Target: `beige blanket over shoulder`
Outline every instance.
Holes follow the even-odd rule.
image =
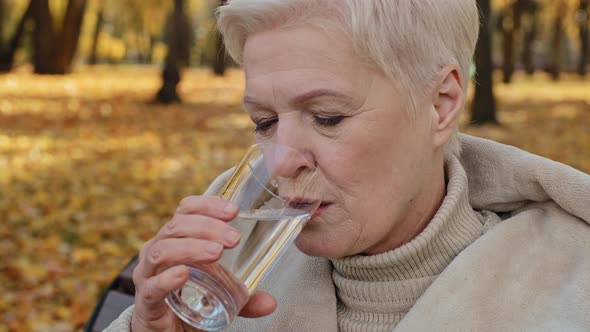
[[[467,173],[469,184],[469,195],[471,206],[493,220],[485,225],[493,225],[485,234],[462,252],[438,277],[396,327],[394,331],[590,331],[590,176],[564,165],[495,142],[462,135],[463,152],[461,162]],[[238,319],[230,331],[337,331],[335,290],[331,278],[331,265],[328,260],[309,257],[292,248],[263,284],[262,288],[275,296],[280,304],[274,314],[260,319]],[[106,331],[129,331],[129,323],[133,308],[131,307]],[[209,191],[214,192],[222,180],[218,178]]]

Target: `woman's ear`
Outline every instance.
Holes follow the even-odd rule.
[[[456,65],[447,65],[441,71],[441,77],[435,87],[433,108],[435,121],[433,124],[433,142],[436,147],[441,147],[450,139],[457,129],[462,109],[464,105],[464,95],[462,78]]]

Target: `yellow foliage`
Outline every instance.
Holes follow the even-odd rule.
[[[97,55],[99,58],[108,59],[114,62],[118,62],[122,61],[126,54],[126,45],[124,40],[112,36],[101,31],[98,38]]]
[[[184,196],[200,193],[217,174],[233,165],[252,142],[248,117],[236,103],[241,98],[242,72],[231,70],[226,78],[218,78],[203,70],[186,71],[180,90],[186,101],[184,105],[158,106],[149,102],[159,87],[159,70],[143,68],[107,69],[100,66],[64,77],[40,77],[23,72],[4,75],[0,79],[0,236],[0,331],[77,331],[85,324],[103,288],[107,286],[123,266],[168,219]],[[227,115],[232,119],[225,128],[222,121]]]

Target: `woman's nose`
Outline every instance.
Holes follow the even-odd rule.
[[[305,134],[304,126],[300,112],[291,112],[282,115],[275,135],[276,148],[273,154],[273,166],[275,175],[285,178],[295,178],[301,171],[307,169],[312,171],[315,167],[315,162],[313,155],[307,147],[308,143]]]
[[[293,178],[306,169],[313,169],[313,163],[305,156],[303,152],[298,151],[292,148],[282,146],[277,149],[278,150],[275,155],[275,169],[274,171],[275,175],[285,178]]]
[[[274,150],[270,159],[271,166],[273,175],[282,178],[295,178],[302,172],[306,170],[313,170],[314,166],[313,160],[310,158],[310,154],[303,151],[299,151],[294,148],[279,144],[274,146]]]

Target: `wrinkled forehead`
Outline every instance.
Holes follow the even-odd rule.
[[[361,63],[350,45],[344,37],[327,33],[320,29],[309,27],[295,27],[295,28],[271,30],[259,33],[250,37],[246,44],[244,56],[244,67],[246,79],[246,95],[260,95],[272,92],[284,95],[301,93],[311,89],[335,89],[345,94],[349,94],[353,92],[362,92],[367,85],[373,73]]]

